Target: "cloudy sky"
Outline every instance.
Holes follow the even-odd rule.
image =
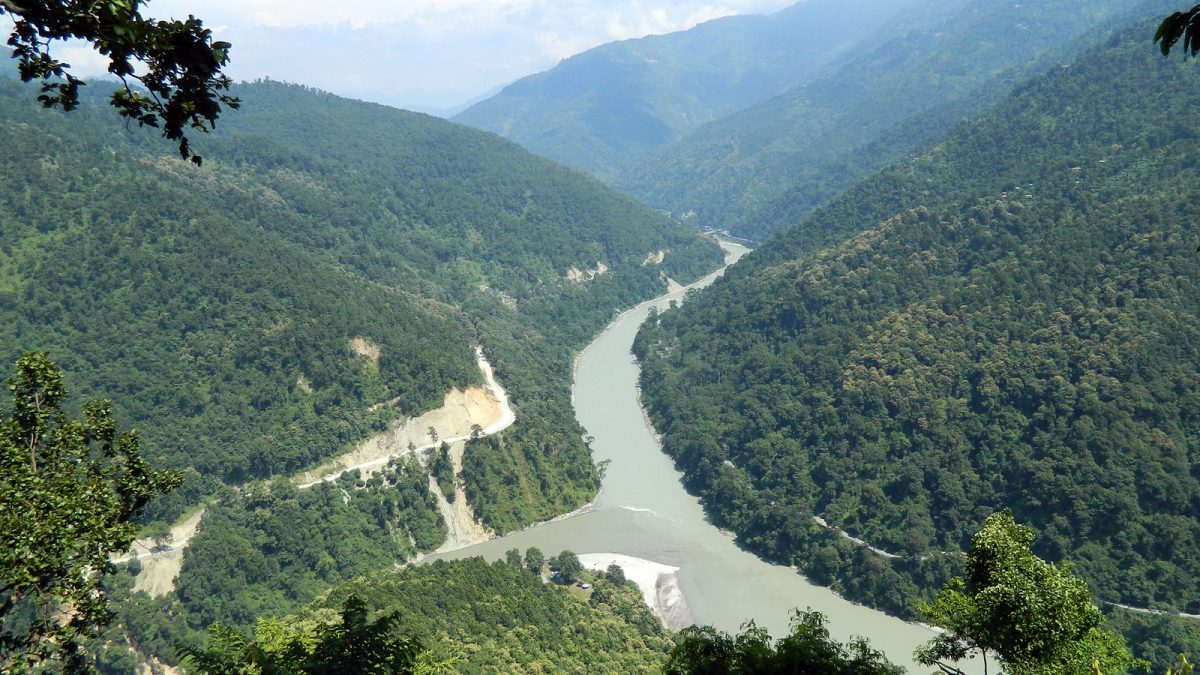
[[[142,13],[159,18],[197,13],[219,38],[234,43],[229,74],[239,80],[268,76],[318,87],[343,95],[404,107],[428,110],[451,107],[482,95],[523,76],[552,67],[559,60],[605,42],[685,29],[707,20],[725,15],[774,12],[796,0],[340,0],[149,0]],[[69,60],[81,73],[94,59],[84,52],[74,52]]]

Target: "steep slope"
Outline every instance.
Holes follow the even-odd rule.
[[[728,229],[757,241],[798,222],[802,217],[876,169],[924,147],[963,118],[980,112],[1009,92],[1015,84],[1047,67],[1046,60],[1070,62],[1059,50],[1137,5],[1137,0],[1054,0],[1036,3],[1015,3],[974,0],[956,3],[928,2],[917,6],[863,44],[872,47],[779,96],[705,126],[626,173],[613,184],[654,206],[694,217],[696,225]]]
[[[821,71],[890,19],[912,0],[807,0],[769,16],[740,16],[713,20],[686,31],[608,44],[569,58],[551,70],[522,79],[456,116],[455,121],[498,133],[541,155],[609,180],[697,127],[775,95]]]
[[[109,395],[126,423],[138,426],[161,466],[188,467],[189,486],[159,507],[168,518],[219,484],[288,473],[330,456],[393,418],[436,407],[447,390],[477,382],[471,343],[482,343],[521,410],[523,423],[506,438],[507,479],[548,487],[520,493],[520,525],[576,507],[593,494],[598,482],[569,406],[569,355],[618,308],[661,290],[664,275],[689,277],[717,264],[721,253],[684,228],[585,177],[566,171],[494,136],[427,117],[270,82],[237,88],[245,109],[222,120],[221,134],[200,139],[209,160],[200,171],[172,159],[150,133],[127,133],[106,109],[101,83],[84,109],[68,115],[40,111],[30,90],[4,80],[0,118],[5,206],[0,212],[0,357],[9,362],[24,349],[48,349],[66,368],[80,396]],[[535,465],[514,456],[548,443],[563,450]],[[604,264],[609,273],[588,283],[571,281],[569,271]],[[667,251],[661,266],[642,265],[649,252]]]
[[[691,489],[701,495],[714,522],[735,531],[746,546],[771,559],[799,565],[811,576],[853,597],[910,617],[917,601],[955,572],[971,532],[995,509],[1009,508],[1040,531],[1040,556],[1073,560],[1104,602],[1200,613],[1200,567],[1192,544],[1200,535],[1200,385],[1200,295],[1196,272],[1200,133],[1191,112],[1200,101],[1200,72],[1190,63],[1162,60],[1148,43],[1154,24],[1148,22],[1023,86],[981,118],[961,126],[928,153],[874,175],[737,265],[724,280],[643,329],[637,342],[646,406]],[[815,252],[828,239],[843,242]]]

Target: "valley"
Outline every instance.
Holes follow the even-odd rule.
[[[765,13],[654,19],[674,32],[640,34],[566,56],[555,68],[519,78],[446,120],[264,78],[235,84],[209,72],[222,116],[192,115],[195,149],[129,110],[155,104],[110,81],[91,81],[63,111],[43,108],[75,91],[0,77],[0,360],[17,365],[0,420],[0,671],[133,673],[318,672],[736,672],[1117,674],[1143,666],[1158,674],[1200,649],[1200,150],[1200,68],[1176,55],[1200,44],[1200,4],[1185,18],[1171,0],[806,0]],[[222,65],[230,47],[201,30],[194,48]],[[20,23],[28,10],[7,3],[0,14]],[[506,2],[489,10],[518,21]]]

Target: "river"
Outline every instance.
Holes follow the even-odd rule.
[[[576,515],[535,526],[488,542],[431,558],[459,558],[476,555],[500,560],[508,549],[538,547],[549,557],[566,548],[577,553],[614,553],[647,559],[679,568],[676,582],[686,602],[670,620],[675,624],[691,620],[732,632],[750,618],[776,636],[786,633],[793,608],[817,609],[829,619],[832,636],[842,640],[861,634],[891,659],[917,674],[930,671],[912,663],[912,649],[932,636],[928,630],[845,600],[825,588],[812,585],[792,568],[770,564],[737,547],[733,539],[709,524],[697,499],[684,491],[677,471],[644,422],[637,389],[639,369],[630,351],[634,336],[652,306],[665,309],[671,299],[682,301],[683,291],[651,300],[621,315],[581,353],[577,360],[573,393],[577,418],[592,437],[596,461],[610,460],[601,492],[591,507]],[[747,250],[729,243],[726,247],[734,261]],[[712,282],[719,272],[692,285],[696,288]]]

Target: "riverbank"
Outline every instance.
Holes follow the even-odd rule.
[[[647,605],[669,628],[677,630],[696,623],[678,583],[679,567],[632,556],[614,553],[588,553],[577,556],[585,568],[598,571],[605,571],[612,565],[619,566],[627,579],[637,585]]]
[[[630,350],[638,329],[652,307],[662,312],[672,300],[685,301],[685,294],[676,292],[642,304],[618,316],[575,358],[573,393],[576,416],[588,435],[595,462],[608,462],[601,492],[590,509],[566,520],[539,525],[448,554],[431,556],[426,560],[453,559],[481,556],[489,560],[503,560],[509,550],[536,547],[549,557],[567,549],[582,557],[623,555],[679,569],[671,577],[690,614],[688,621],[735,633],[748,619],[777,636],[786,635],[795,609],[820,611],[828,619],[831,636],[842,642],[861,634],[893,661],[917,673],[927,672],[912,661],[913,650],[934,635],[927,629],[847,601],[829,589],[813,585],[792,567],[773,565],[738,547],[735,541],[718,530],[707,519],[698,498],[686,492],[674,464],[645,425],[637,388],[640,371]],[[654,580],[653,607],[660,604],[656,574]],[[718,275],[710,275],[692,289],[712,281]],[[648,578],[641,586],[644,597],[650,587]]]

